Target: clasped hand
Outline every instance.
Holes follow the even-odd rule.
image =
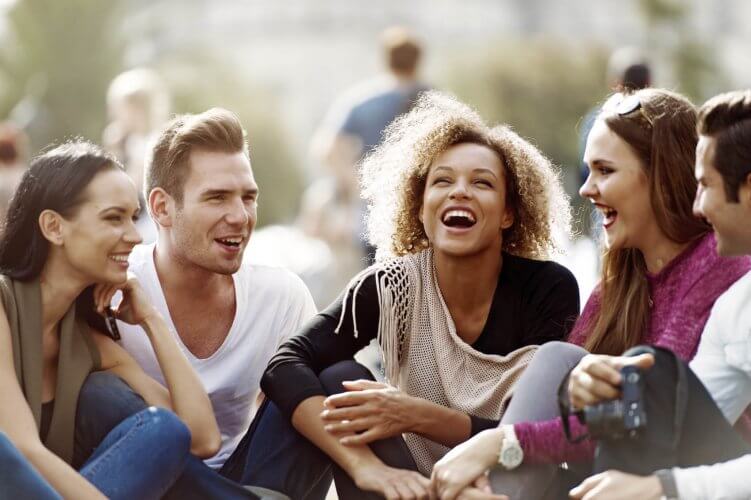
[[[414,431],[417,424],[417,413],[418,400],[387,384],[363,379],[343,382],[346,392],[330,396],[324,402],[324,410],[321,415],[327,432],[338,435],[343,434],[339,441],[345,445],[363,445],[378,440],[399,435],[405,432]]]

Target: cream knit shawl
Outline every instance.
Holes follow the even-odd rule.
[[[489,419],[500,419],[510,398],[513,386],[533,356],[537,346],[524,347],[504,356],[484,354],[475,350],[458,336],[453,320],[444,301],[436,279],[432,249],[378,263],[365,270],[353,279],[345,296],[338,332],[347,310],[347,296],[352,296],[352,313],[355,337],[358,331],[355,317],[357,292],[366,277],[375,274],[380,312],[377,337],[382,349],[386,381],[406,393],[472,415]],[[429,476],[434,464],[450,449],[419,435],[407,433],[404,438],[420,471]]]

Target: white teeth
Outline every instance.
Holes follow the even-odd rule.
[[[238,238],[226,238],[220,239],[218,240],[224,243],[235,244],[239,244],[242,242],[242,238],[240,237]]]
[[[450,217],[463,217],[469,219],[473,223],[475,222],[475,218],[473,214],[466,210],[462,210],[456,209],[458,210],[451,210],[444,214],[443,221],[447,221]]]
[[[128,262],[128,256],[126,255],[110,255],[109,258],[117,262]]]

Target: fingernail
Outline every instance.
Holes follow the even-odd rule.
[[[323,428],[327,431],[332,431],[333,429],[333,425],[327,425]]]

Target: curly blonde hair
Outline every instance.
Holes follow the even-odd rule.
[[[418,252],[431,246],[419,217],[429,167],[436,157],[453,145],[466,142],[484,145],[497,152],[505,165],[507,201],[514,214],[514,224],[503,232],[503,250],[514,255],[541,260],[560,250],[562,242],[570,233],[571,207],[561,184],[560,173],[540,151],[506,126],[489,127],[473,109],[446,93],[431,91],[422,94],[411,111],[396,119],[385,131],[383,142],[363,160],[360,167],[362,195],[368,204],[367,225],[368,239],[377,249],[377,260]]]

